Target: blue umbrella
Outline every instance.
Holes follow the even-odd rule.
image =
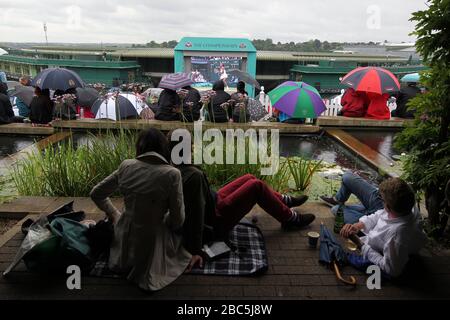
[[[418,83],[420,78],[420,77],[419,73],[410,73],[412,74],[407,74],[401,78],[400,82],[405,82]]]
[[[63,68],[48,68],[41,71],[33,80],[31,85],[43,89],[61,90],[65,91],[71,88],[84,87],[84,83],[77,73],[71,70]]]
[[[339,266],[343,266],[347,263],[346,255],[341,245],[338,243],[333,235],[326,226],[322,222],[320,229],[320,243],[319,262],[327,265],[333,268],[338,279],[344,283],[352,285],[356,285],[356,279],[352,276],[350,276],[350,280],[347,280],[342,277],[339,270]]]

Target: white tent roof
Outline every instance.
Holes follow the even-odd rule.
[[[0,49],[0,55],[8,54],[9,53],[5,50],[1,48]]]

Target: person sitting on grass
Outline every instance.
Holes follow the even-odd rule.
[[[380,184],[380,193],[384,203],[384,208],[377,211],[371,215],[361,217],[357,223],[344,225],[341,231],[341,235],[346,238],[351,238],[361,250],[362,256],[355,255],[353,254],[349,255],[349,263],[364,270],[370,265],[377,265],[381,269],[385,276],[394,278],[401,275],[409,259],[409,255],[417,254],[424,245],[426,238],[421,225],[420,213],[413,210],[415,203],[415,196],[413,190],[406,182],[399,178],[391,178],[384,181]],[[356,236],[361,230],[365,235],[360,238]]]
[[[341,186],[339,190],[335,196],[321,196],[320,199],[333,208],[331,210],[335,215],[340,205],[344,205],[344,223],[355,223],[363,216],[372,214],[377,211],[383,209],[384,204],[378,189],[358,175],[350,172],[347,172],[343,174]],[[352,205],[345,205],[346,201],[350,198],[351,194],[355,195],[361,203]]]

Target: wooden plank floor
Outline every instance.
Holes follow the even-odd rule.
[[[141,120],[124,120],[116,122],[108,120],[80,119],[82,120],[60,121],[60,120],[52,122],[53,127],[63,129],[86,130],[113,129],[141,129],[151,127],[153,127],[163,131],[168,131],[180,128],[185,128],[189,130],[193,130],[195,124],[191,123],[186,123],[179,121]],[[272,122],[231,123],[195,122],[202,124],[202,129],[205,130],[212,128],[216,128],[223,131],[227,129],[243,129],[244,131],[248,129],[278,129],[282,133],[316,133],[320,131],[319,126],[307,124],[303,125],[297,125]]]
[[[6,124],[0,125],[0,134],[14,134],[35,135],[50,135],[54,133],[54,128],[50,127],[34,127],[29,123],[13,123],[9,124]]]
[[[293,232],[283,232],[277,222],[256,207],[249,216],[256,216],[265,237],[269,260],[269,270],[265,275],[254,277],[238,277],[183,275],[172,284],[160,291],[152,294],[143,293],[133,285],[122,279],[82,277],[82,289],[70,291],[66,287],[66,277],[47,277],[29,273],[22,262],[7,278],[0,278],[0,299],[217,299],[419,299],[448,298],[450,294],[450,257],[446,254],[439,257],[425,250],[420,260],[423,268],[410,282],[403,284],[382,283],[382,290],[368,290],[365,284],[366,275],[349,267],[344,268],[343,274],[356,276],[358,283],[356,288],[345,287],[337,282],[331,270],[318,263],[318,249],[308,249],[306,233],[311,230],[318,230],[322,221],[331,227],[334,221],[327,206],[316,203],[308,203],[300,208],[305,212],[315,213],[317,218],[313,224],[305,230]],[[3,245],[0,240],[0,271],[5,270],[12,260],[23,238],[17,225]],[[22,208],[26,205],[35,212],[47,212],[68,200],[63,198],[35,199],[36,208],[32,208],[31,197],[18,202],[18,208]],[[75,208],[86,210],[89,218],[98,219],[103,216],[89,199],[76,197]],[[121,199],[115,199],[116,205],[121,206]],[[1,205],[0,212],[5,207]]]
[[[412,122],[413,120],[392,117],[390,120],[381,120],[362,118],[356,118],[340,116],[320,116],[317,121],[317,125],[321,127],[362,127],[385,128],[401,128]]]

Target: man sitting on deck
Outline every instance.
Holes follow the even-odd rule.
[[[350,172],[345,172],[342,178],[342,183],[340,188],[336,195],[331,197],[323,196],[320,197],[326,204],[332,207],[331,211],[335,215],[340,205],[344,206],[344,223],[356,223],[361,217],[375,213],[375,212],[384,208],[384,203],[379,191],[377,188],[359,176]],[[345,202],[350,198],[351,194],[355,195],[361,203],[352,205],[345,205]]]
[[[389,277],[397,277],[401,275],[409,259],[410,255],[418,253],[425,243],[426,238],[420,223],[420,215],[413,210],[415,203],[415,196],[411,187],[404,181],[398,178],[391,178],[381,182],[379,193],[384,203],[384,207],[373,214],[368,216],[362,216],[357,223],[347,224],[341,229],[341,235],[346,238],[350,237],[357,245],[361,249],[362,256],[352,254],[348,256],[350,264],[365,270],[369,265],[376,265]],[[361,238],[355,236],[361,231],[366,235]]]

